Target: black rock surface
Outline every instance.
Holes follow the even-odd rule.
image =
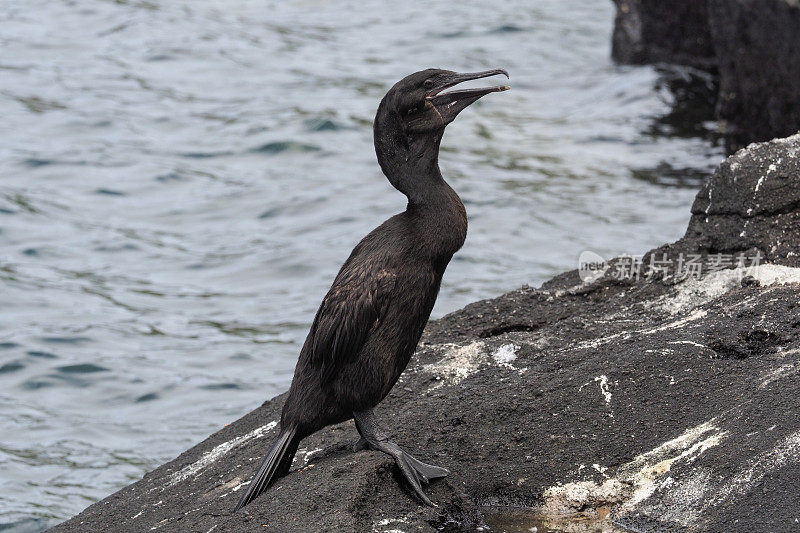
[[[703,68],[713,68],[716,64],[716,56],[710,33],[706,1],[690,0],[674,0],[667,2],[660,0],[613,0],[617,8],[612,44],[612,57],[619,62],[629,64],[640,64],[664,62]]]
[[[709,19],[720,77],[720,86],[717,113],[733,147],[739,147],[744,143],[791,135],[800,131],[800,3],[795,0],[766,0],[755,2],[748,0],[708,0]]]

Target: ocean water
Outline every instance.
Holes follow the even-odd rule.
[[[610,60],[613,3],[593,0],[414,2],[291,0],[273,1],[5,0],[0,17],[0,409],[0,531],[38,531],[63,520],[132,481],[287,388],[300,346],[317,306],[342,262],[362,235],[406,205],[383,177],[373,155],[371,122],[382,94],[403,75],[429,66],[465,71],[502,67],[511,73],[509,92],[488,95],[459,116],[444,137],[439,166],[465,202],[471,222],[467,242],[447,270],[434,316],[576,267],[579,252],[589,249],[605,257],[642,251],[682,236],[697,187],[723,156],[708,121],[680,96],[687,72],[616,66]]]

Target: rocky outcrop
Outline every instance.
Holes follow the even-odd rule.
[[[800,130],[800,8],[798,0],[683,0],[672,2],[653,0],[614,0],[617,8],[613,37],[612,56],[616,61],[629,64],[668,63],[697,67],[718,73],[719,82],[716,115],[730,152],[752,141],[762,141],[794,134]]]
[[[234,504],[275,434],[283,396],[277,397],[146,476],[52,530],[56,532],[225,531],[470,531],[508,522],[578,531],[587,524],[599,531],[793,531],[800,520],[800,250],[800,135],[788,139],[752,146],[727,160],[698,194],[685,238],[647,254],[638,276],[627,275],[623,258],[608,263],[590,278],[577,271],[562,274],[539,289],[525,287],[492,300],[480,301],[430,324],[409,369],[377,411],[391,436],[418,456],[451,469],[452,475],[425,488],[438,508],[423,507],[403,489],[392,460],[377,452],[350,452],[356,433],[351,422],[331,427],[305,440],[292,471],[242,512],[231,514]],[[685,269],[690,258],[704,267],[697,272]]]
[[[708,0],[709,22],[716,52],[720,81],[717,115],[723,122],[722,127],[735,146],[755,140],[763,140],[790,135],[800,131],[800,2],[796,0],[771,0],[756,2],[749,0]]]
[[[694,0],[677,0],[666,2],[659,0],[614,0],[617,10],[612,41],[612,56],[615,61],[628,64],[641,64],[662,62],[686,65],[702,68],[710,68],[716,65],[716,57],[709,30],[707,6],[705,2]]]

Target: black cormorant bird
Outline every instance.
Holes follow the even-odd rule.
[[[505,86],[445,91],[459,83],[500,74],[509,75],[502,69],[463,74],[445,70],[429,69],[409,75],[394,85],[380,103],[374,124],[374,143],[380,167],[393,186],[409,198],[406,210],[388,219],[360,241],[344,264],[322,302],[300,354],[281,418],[281,432],[235,509],[239,509],[261,494],[276,478],[287,475],[300,440],[329,425],[353,418],[361,438],[354,449],[372,448],[391,455],[417,496],[426,504],[432,505],[420,483],[448,475],[448,470],[419,461],[396,445],[377,426],[372,409],[387,395],[410,360],[432,310],[446,266],[465,241],[467,229],[466,211],[458,195],[444,180],[438,166],[439,147],[445,127],[465,108],[488,93],[506,90]]]

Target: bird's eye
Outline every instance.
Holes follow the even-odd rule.
[[[407,115],[411,115],[417,112],[418,110],[418,108],[416,107],[415,107],[408,109],[407,114]]]
[[[430,79],[427,79],[423,84],[423,85],[426,89],[430,89],[433,88],[434,84],[434,81]]]

